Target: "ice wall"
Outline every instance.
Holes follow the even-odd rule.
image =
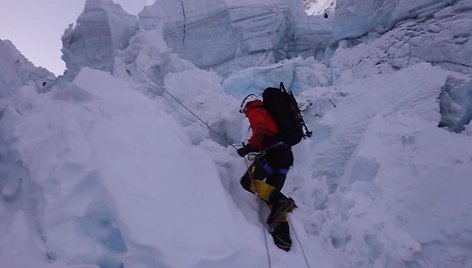
[[[379,1],[373,0],[362,1],[348,0],[337,0],[334,34],[336,40],[361,36],[369,32],[384,32],[390,29],[398,22],[410,19],[427,19],[435,13],[448,6],[459,5],[467,6],[471,4],[466,4],[467,1],[459,0],[450,0],[446,1],[438,0],[422,0],[418,1],[398,0],[393,1],[383,0]]]
[[[278,62],[285,59],[300,56],[305,58],[315,56],[319,59],[323,58],[324,50],[329,44],[332,37],[333,20],[329,19],[327,20],[319,16],[307,16],[303,9],[302,1],[284,0],[277,1],[262,1],[255,5],[246,1],[227,1],[232,19],[235,26],[241,31],[243,38],[240,42],[240,48],[238,51],[237,58],[229,64],[236,65],[231,70],[239,70],[234,68],[240,65],[240,69],[246,67],[261,66]]]
[[[335,69],[349,69],[354,73],[361,76],[379,72],[384,72],[388,69],[397,70],[422,61],[427,61],[444,68],[470,74],[472,67],[469,63],[472,59],[472,41],[470,37],[469,29],[472,24],[472,14],[462,9],[460,5],[445,8],[426,20],[422,19],[406,21],[401,23],[382,35],[373,33],[362,38],[350,41],[344,41],[340,43],[331,60],[331,66]]]
[[[108,1],[88,0],[83,12],[79,18],[75,27],[71,26],[65,32],[63,38],[63,57],[68,70],[65,76],[73,78],[80,68],[84,66],[111,72],[121,68],[120,73],[124,69],[120,64],[129,64],[131,57],[136,58],[136,54],[128,50],[125,63],[118,56],[136,40],[135,34],[141,35],[162,34],[168,47],[181,58],[191,62],[199,68],[216,70],[221,76],[227,76],[233,71],[252,66],[270,64],[289,58],[300,56],[305,58],[315,56],[319,59],[323,59],[325,49],[329,44],[332,37],[333,19],[325,19],[320,16],[307,16],[303,9],[301,2],[292,0],[266,1],[256,5],[242,1],[225,2],[220,0],[206,1],[178,1],[162,0],[144,8],[139,14],[139,26],[135,17],[128,14],[118,5]],[[158,35],[154,40],[160,40]]]
[[[165,39],[168,44],[179,56],[192,62],[200,68],[212,68],[225,77],[232,71],[256,65],[271,64],[290,57],[302,56],[309,57],[321,52],[326,48],[332,36],[332,20],[323,20],[319,17],[308,17],[304,12],[300,2],[291,1],[266,1],[255,4],[242,1],[199,1],[195,2],[157,1],[154,5],[146,7],[139,15],[142,27],[147,30],[162,26]]]
[[[117,51],[126,48],[130,38],[138,31],[138,23],[136,17],[127,13],[118,5],[111,1],[91,0],[87,0],[83,12],[79,17],[75,26],[71,25],[66,30],[62,38],[63,48],[63,59],[66,63],[66,76],[74,77],[82,67],[86,67],[113,72],[114,58],[117,54]]]
[[[146,6],[143,11],[139,13],[140,23],[145,30],[155,29],[157,27],[162,27],[163,34],[167,43],[179,56],[192,62],[198,67],[208,69],[214,67],[234,58],[236,50],[238,37],[238,33],[231,23],[231,21],[228,10],[224,2],[218,0],[206,1],[202,0],[196,1],[183,1],[161,0],[150,6]]]
[[[67,260],[62,268],[76,265],[113,268],[126,267],[246,267],[251,264],[262,265],[265,260],[253,248],[263,247],[261,240],[255,245],[247,238],[260,230],[244,223],[241,213],[234,213],[234,204],[228,198],[214,162],[203,150],[193,146],[183,127],[165,111],[162,103],[152,100],[106,72],[83,68],[71,84],[44,94],[38,94],[30,87],[22,87],[18,101],[8,103],[0,118],[0,229],[3,234],[23,234],[3,236],[0,242],[0,250],[10,244],[25,250],[27,260],[12,259],[12,267],[22,263],[38,263],[38,267],[57,265]],[[186,104],[198,106],[198,98],[214,96],[203,93],[212,90],[201,85],[202,94],[190,95]],[[232,117],[234,113],[219,113],[212,110],[213,122]],[[168,81],[169,87],[176,87],[182,80],[178,75]],[[0,255],[2,261],[11,259],[6,254],[12,252],[1,250]],[[185,98],[185,87],[179,87],[181,99]],[[210,78],[206,85],[216,86]],[[189,131],[195,138],[199,135],[193,131]],[[220,95],[220,102],[226,98]]]
[[[349,38],[340,42],[330,61],[330,65],[341,82],[348,77],[368,77],[374,74],[390,72],[405,68],[419,62],[426,61],[457,73],[448,80],[439,97],[442,117],[438,125],[457,132],[463,131],[471,117],[472,90],[470,86],[472,74],[472,41],[470,31],[472,20],[471,5],[470,1],[395,1],[373,2],[339,1],[335,25],[335,39]]]
[[[228,3],[233,25],[237,28],[242,38],[238,39],[237,59],[227,64],[232,65],[240,66],[241,68],[260,65],[270,64],[275,62],[277,58],[282,58],[286,54],[283,41],[287,33],[289,27],[286,15],[286,7],[272,4],[268,4],[259,6],[249,5],[232,5]]]

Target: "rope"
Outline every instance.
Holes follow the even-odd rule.
[[[151,76],[138,65],[136,64],[137,67],[158,86],[162,89],[173,99],[179,104],[183,107],[191,114],[207,127],[208,129],[212,131],[218,136],[224,140],[225,140],[227,144],[235,149],[237,149],[234,145],[229,143],[225,137],[215,130],[207,123],[187,107],[179,100],[172,94],[162,85],[160,84]],[[266,234],[263,222],[261,220],[261,224],[263,225],[262,231],[263,231],[266,250],[267,255],[268,267],[272,268],[271,260],[270,255],[267,239],[267,234]],[[247,169],[250,175],[251,181],[253,181],[254,180],[253,175],[249,168],[250,168],[249,164],[247,162],[245,158],[245,164],[246,162]]]
[[[311,267],[307,258],[307,256],[302,243],[297,234],[293,224],[289,217],[287,217],[289,224],[291,230],[294,235],[295,238],[301,249],[304,260],[307,268],[311,268]],[[270,253],[267,240],[267,235],[264,227],[263,220],[260,218],[263,228],[262,228],[264,235],[264,239],[266,248],[268,263],[268,267],[270,268],[272,267]],[[245,163],[250,176],[251,182],[254,180],[252,172],[251,172],[249,164],[248,165],[247,161],[245,157]],[[256,159],[259,155],[253,155]]]
[[[231,146],[232,147],[237,150],[239,148],[237,148],[232,144],[228,142],[226,136],[224,136],[214,129],[207,123],[187,107],[179,100],[165,88],[166,87],[160,84],[137,64],[136,65],[137,67],[158,86],[162,89],[173,99],[179,104],[183,107],[191,114],[207,127],[207,128],[225,141],[227,145]]]
[[[306,267],[311,268],[310,264],[309,263],[303,246],[296,232],[292,222],[289,217],[287,217],[289,222],[290,227],[301,249],[303,257],[304,257],[304,262],[305,260]]]
[[[258,213],[259,215],[259,219],[261,223],[262,227],[262,231],[264,235],[264,240],[265,244],[268,267],[268,268],[272,268],[270,253],[268,244],[267,239],[267,234],[266,234],[264,222],[262,218],[260,213]],[[249,153],[246,160],[246,158],[244,158],[244,162],[245,162],[247,168],[247,172],[249,172],[249,173],[252,184],[254,180],[253,174],[250,169],[250,165],[248,164],[247,160],[253,161],[255,160],[257,156],[256,157],[255,153]],[[248,130],[246,133],[245,141],[247,138],[248,137],[250,128],[248,128]],[[257,192],[256,195],[257,197]],[[252,156],[252,160],[251,158]]]
[[[261,224],[263,225],[262,232],[263,230],[265,244],[267,256],[268,266],[270,268],[272,267],[271,261],[269,248],[267,240],[267,233],[265,231],[264,225],[262,221],[262,218],[261,220]]]
[[[264,235],[264,239],[266,251],[267,260],[268,264],[268,268],[272,268],[270,253],[268,244],[267,239],[267,235],[265,231],[266,228],[265,227],[262,219],[260,213],[258,213],[259,215],[259,219],[261,223],[262,227],[262,231]],[[247,172],[249,173],[251,181],[251,183],[254,181],[253,174],[250,169],[250,166],[247,161],[245,157],[244,160],[244,161],[247,167]],[[256,195],[257,197],[257,192]]]

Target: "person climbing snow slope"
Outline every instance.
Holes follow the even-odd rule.
[[[267,220],[275,245],[286,251],[290,250],[292,243],[290,236],[290,230],[287,217],[287,213],[292,211],[296,206],[294,200],[285,196],[281,191],[283,186],[289,169],[293,163],[293,154],[290,145],[282,141],[279,132],[278,126],[270,114],[264,107],[263,102],[254,95],[250,94],[242,101],[240,112],[245,114],[249,121],[252,129],[252,135],[246,145],[236,151],[242,158],[253,151],[258,153],[253,162],[241,179],[241,184],[244,189],[259,196],[269,207],[271,211]]]

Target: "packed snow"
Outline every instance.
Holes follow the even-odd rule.
[[[472,267],[472,180],[472,80],[470,28],[472,17],[470,1],[336,1],[336,10],[327,17],[306,15],[301,1],[289,0],[265,1],[157,1],[135,16],[126,13],[119,5],[107,0],[88,0],[75,26],[70,24],[63,36],[63,58],[68,69],[64,75],[57,78],[45,69],[35,67],[7,39],[0,42],[0,267],[76,268],[169,267],[189,268],[292,267]],[[307,124],[315,134],[294,147],[295,162],[288,175],[283,192],[295,199],[299,207],[290,217],[293,246],[289,253],[276,248],[263,222],[268,211],[258,199],[241,188],[239,179],[251,161],[239,157],[234,150],[248,137],[248,122],[238,111],[241,98],[250,93],[260,94],[265,87],[278,85],[282,81],[295,94]],[[331,5],[332,1],[316,1],[320,5]]]

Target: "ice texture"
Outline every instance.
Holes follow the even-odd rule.
[[[183,58],[192,61],[196,66],[207,69],[214,67],[234,58],[238,38],[238,34],[232,25],[228,10],[224,2],[216,0],[210,1],[181,1],[161,0],[150,6],[146,7],[143,11],[139,13],[140,22],[144,29],[149,30],[158,27],[162,27],[164,38],[170,47]]]
[[[37,67],[22,55],[9,40],[0,40],[0,60],[2,68],[0,68],[0,98],[9,96],[15,93],[17,89],[29,83],[33,83],[37,91],[46,91],[53,85],[55,78],[54,74],[41,67]]]
[[[289,267],[365,267],[369,268],[472,267],[471,169],[472,165],[472,81],[470,28],[471,22],[470,1],[337,1],[336,16],[307,16],[297,0],[159,1],[145,8],[138,17],[129,15],[110,0],[88,0],[76,26],[71,26],[64,34],[64,57],[69,71],[55,81],[44,69],[34,67],[7,40],[0,41],[0,262],[8,267],[192,268]],[[260,94],[265,87],[278,85],[281,81],[295,94],[312,137],[293,147],[295,162],[288,175],[283,192],[295,199],[299,207],[289,217],[294,244],[289,254],[275,247],[264,223],[268,208],[254,196],[242,189],[239,180],[251,161],[241,159],[235,151],[250,134],[247,120],[238,111],[242,96],[251,93]]]
[[[437,12],[449,6],[455,6],[455,8],[466,10],[470,4],[463,0],[421,0],[417,1],[399,0],[392,1],[384,0],[379,1],[373,0],[362,1],[348,0],[336,0],[335,38],[340,39],[358,37],[370,32],[384,32],[391,29],[395,24],[412,19],[420,20],[427,20]]]
[[[131,15],[127,13],[118,5],[111,1],[91,0],[87,0],[83,12],[79,17],[75,26],[71,24],[62,37],[63,49],[63,59],[66,63],[67,70],[66,75],[72,77],[76,75],[82,67],[87,67],[112,72],[114,64],[114,58],[119,50],[126,48],[130,38],[138,31],[138,24],[136,16]]]

